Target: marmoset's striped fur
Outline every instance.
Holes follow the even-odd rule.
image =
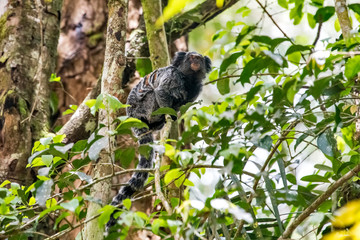
[[[159,115],[152,116],[153,112],[162,107],[170,107],[177,111],[183,105],[189,102],[193,102],[198,96],[202,88],[202,81],[211,69],[211,60],[207,57],[194,52],[177,52],[171,65],[154,71],[143,78],[131,91],[128,97],[127,104],[131,105],[127,109],[127,116],[139,119],[148,125],[149,129],[146,128],[136,129],[134,127],[133,131],[138,138],[140,144],[147,144],[153,142],[152,130],[161,130],[165,123],[165,115]],[[112,205],[117,205],[127,198],[130,198],[134,193],[142,188],[148,177],[148,172],[135,172],[132,176],[127,185],[121,188],[119,192],[112,200]],[[141,156],[137,168],[142,169],[151,168],[153,164],[153,153],[152,149],[149,157]],[[108,229],[116,223],[116,219],[112,215],[106,226]]]

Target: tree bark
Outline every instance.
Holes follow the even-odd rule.
[[[27,0],[21,1],[9,0],[6,10],[0,18],[0,84],[1,88],[0,111],[0,182],[6,179],[20,183],[31,182],[29,171],[26,167],[31,150],[33,141],[38,139],[48,132],[50,111],[49,102],[49,81],[51,73],[55,71],[56,57],[56,49],[59,35],[60,13],[62,0],[45,1],[35,0],[37,1]]]
[[[111,0],[108,4],[109,13],[107,31],[105,57],[101,83],[101,92],[104,96],[105,94],[116,95],[122,94],[121,88],[122,78],[126,63],[125,51],[127,12],[127,0]],[[115,112],[109,112],[108,108],[99,110],[99,124],[103,124],[107,127],[103,127],[99,133],[108,139],[108,147],[101,151],[99,159],[94,169],[93,176],[93,180],[110,174],[114,171],[112,167],[113,161],[114,142],[114,137],[109,135],[109,131],[113,130],[114,125],[112,123],[116,116]],[[91,189],[91,196],[101,201],[103,205],[106,205],[109,201],[111,189],[111,179],[109,179],[93,185]],[[90,221],[85,225],[84,232],[84,239],[91,240],[103,239],[103,228],[99,228],[97,221]],[[98,213],[98,211],[102,206],[95,202],[90,202],[87,214],[87,219],[89,219]]]

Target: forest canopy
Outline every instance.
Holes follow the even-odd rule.
[[[360,100],[359,91],[360,69],[360,4],[354,0],[257,0],[253,1],[215,0],[160,1],[156,0],[69,0],[33,1],[1,0],[0,8],[0,239],[11,239],[217,239],[295,239],[354,240],[360,237],[360,149]],[[183,105],[178,112],[170,108],[161,108],[152,114],[164,116],[166,124],[152,143],[139,145],[132,129],[149,127],[145,122],[125,115],[127,95],[140,79],[155,70],[169,65],[172,57],[178,51],[195,51],[212,59],[212,69],[204,81],[201,96],[194,102]],[[115,206],[110,204],[112,198],[127,182],[132,173],[150,173],[144,188]],[[148,156],[155,152],[154,167],[138,169],[139,155]],[[113,232],[105,232],[105,225],[112,215],[118,219]]]

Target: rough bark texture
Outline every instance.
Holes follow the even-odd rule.
[[[156,27],[155,23],[158,18],[162,15],[162,9],[160,5],[160,0],[142,0],[141,2],[143,7],[146,30],[148,40],[148,44],[150,53],[150,58],[152,63],[153,69],[155,69],[169,65],[170,61],[167,42],[166,38],[165,29],[163,25]]]
[[[89,92],[96,84],[97,80],[100,76],[104,60],[106,23],[107,19],[107,10],[106,1],[100,0],[64,0],[64,5],[62,9],[61,31],[58,48],[59,58],[58,56],[57,73],[61,78],[62,84],[53,84],[53,88],[58,98],[57,110],[60,114],[67,109],[72,104],[78,105],[82,102]],[[69,119],[71,115],[65,115],[58,118],[55,125],[64,125]],[[81,134],[83,137],[87,134]]]
[[[346,40],[350,37],[351,33],[350,33],[352,28],[351,26],[351,22],[349,17],[346,2],[346,0],[335,0],[335,9],[340,25],[343,34],[343,38]]]
[[[49,103],[49,81],[51,73],[55,71],[56,55],[56,49],[59,35],[60,11],[63,0],[43,1],[38,0],[34,1],[27,0],[21,1],[9,0],[6,10],[0,18],[0,133],[0,182],[6,179],[22,183],[31,179],[28,171],[25,167],[30,154],[33,140],[37,140],[48,131],[50,110]]]
[[[122,84],[122,78],[126,63],[125,51],[127,12],[127,0],[110,0],[108,4],[109,13],[107,31],[105,57],[101,82],[101,94],[119,95],[123,95]],[[113,112],[111,113],[106,110],[101,110],[99,113],[99,123],[106,126],[99,132],[110,140],[108,148],[101,151],[99,160],[95,166],[93,174],[93,179],[95,179],[112,173],[112,169],[111,164],[113,159],[114,143],[113,137],[109,136],[109,130],[113,130],[113,125],[112,123],[116,116]],[[101,201],[104,205],[108,203],[110,199],[111,187],[111,179],[93,185],[91,189],[91,196]],[[97,220],[86,223],[84,230],[84,239],[91,240],[103,239],[103,228],[99,228]],[[88,219],[97,214],[99,209],[103,206],[91,201],[88,207],[87,218]]]

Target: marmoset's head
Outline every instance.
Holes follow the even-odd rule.
[[[172,65],[177,68],[186,75],[191,75],[195,73],[201,73],[199,74],[204,75],[207,73],[211,71],[211,60],[207,56],[203,56],[200,54],[196,52],[177,52],[172,62]]]

